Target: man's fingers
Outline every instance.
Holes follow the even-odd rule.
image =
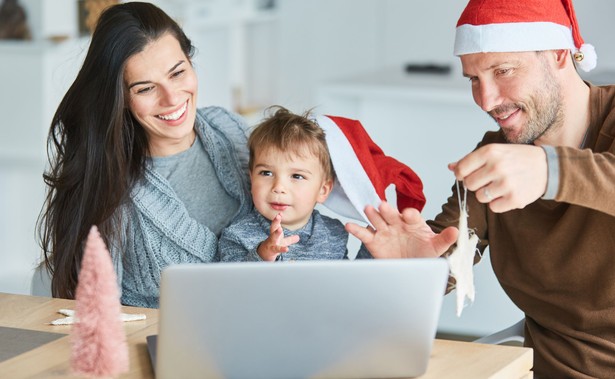
[[[380,214],[386,223],[386,226],[392,225],[396,225],[402,223],[401,215],[397,209],[393,207],[384,200],[379,207]],[[375,225],[376,230],[379,230],[379,226]]]
[[[439,256],[443,254],[457,241],[459,231],[456,227],[449,227],[444,229],[441,233],[433,237],[433,247]]]
[[[505,197],[501,197],[499,198],[494,200],[489,203],[489,208],[495,213],[500,213],[507,212],[514,209],[515,209],[519,208],[512,205],[514,204]]]
[[[423,221],[422,217],[420,213],[417,209],[413,208],[407,208],[403,210],[402,214],[402,218],[405,223],[411,225],[418,223],[420,223]]]
[[[377,210],[372,206],[368,205],[365,209],[365,213],[368,219],[373,226],[373,229],[382,231],[388,229],[389,225],[396,225],[400,223],[401,219],[400,214],[397,209],[392,207],[388,202],[382,201]]]
[[[370,205],[369,205],[365,207],[365,213],[370,223],[373,225],[375,229],[380,230],[386,228],[387,224],[387,223],[382,216],[379,211],[372,206]]]
[[[347,223],[345,226],[345,230],[360,240],[362,243],[367,244],[371,243],[374,237],[373,231],[369,229],[354,223]]]
[[[488,146],[484,146],[468,154],[458,161],[456,163],[454,166],[454,172],[457,179],[465,181],[466,177],[477,170],[484,166],[487,162],[486,156],[489,156],[489,152],[493,147]]]
[[[448,168],[449,170],[454,172],[455,171],[458,164],[458,162],[453,162],[448,164]]]

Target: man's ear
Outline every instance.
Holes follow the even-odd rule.
[[[566,64],[574,64],[572,55],[568,49],[560,49],[558,50],[554,50],[555,57],[555,61],[556,65],[558,68],[562,68],[566,66]]]
[[[318,203],[324,203],[328,197],[332,190],[334,181],[331,179],[330,179],[323,181],[323,182],[321,186],[317,200]]]

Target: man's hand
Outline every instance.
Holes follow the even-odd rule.
[[[287,247],[299,241],[299,236],[295,235],[285,238],[281,224],[282,219],[282,215],[278,214],[272,221],[270,229],[270,236],[257,247],[257,252],[264,261],[274,261],[279,254],[287,252],[290,249]]]
[[[504,212],[514,209],[520,209],[540,198],[546,191],[548,170],[545,151],[540,146],[511,144],[490,144],[480,148],[466,156],[457,162],[449,164],[449,169],[454,172],[457,179],[463,181],[465,186],[468,190],[475,191],[477,200],[483,203],[489,203],[490,209],[494,212]]]
[[[346,230],[363,242],[374,258],[399,258],[438,257],[447,251],[450,246],[457,240],[458,228],[452,227],[447,228],[439,234],[434,233],[429,227],[415,208],[407,208],[401,214],[387,203],[383,201],[378,210],[370,206],[366,207],[365,212],[373,227],[369,226],[365,228],[353,223],[346,224]]]

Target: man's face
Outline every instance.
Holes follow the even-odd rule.
[[[478,53],[460,56],[464,75],[470,79],[474,101],[497,122],[508,142],[524,144],[530,144],[560,127],[563,121],[562,105],[560,87],[549,59],[553,59],[549,52],[521,52],[517,53]]]

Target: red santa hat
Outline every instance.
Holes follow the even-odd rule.
[[[318,125],[325,131],[326,139],[332,162],[336,175],[336,180],[332,191],[323,205],[342,216],[369,223],[364,211],[366,205],[378,206],[382,200],[386,200],[385,189],[391,184],[395,185],[398,208],[401,212],[404,208],[412,207],[421,211],[425,203],[425,197],[422,190],[423,186],[419,177],[412,169],[393,158],[385,155],[380,147],[373,142],[359,121],[338,117],[321,115],[316,118]]]
[[[572,53],[577,66],[585,71],[589,71],[596,67],[597,56],[593,46],[585,43],[580,34],[575,12],[571,0],[470,0],[457,23],[454,52],[458,56],[482,52],[512,52],[569,49]]]

